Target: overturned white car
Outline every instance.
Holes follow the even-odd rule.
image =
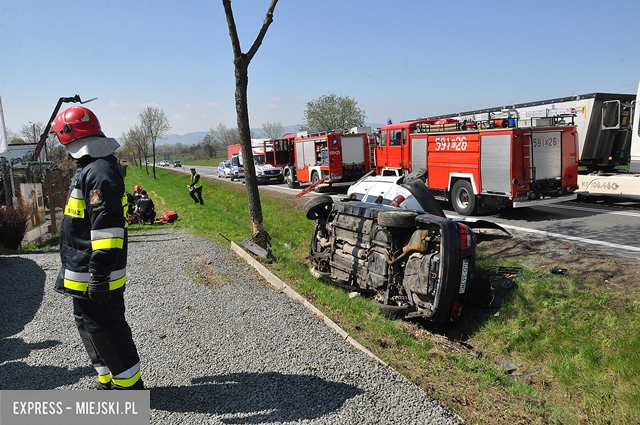
[[[498,225],[481,220],[449,220],[424,183],[424,173],[415,173],[405,177],[385,178],[366,176],[353,186],[357,188],[349,193],[349,198],[334,202],[330,196],[317,196],[308,201],[304,208],[306,217],[315,221],[309,257],[317,274],[338,284],[371,294],[386,316],[396,318],[424,317],[437,322],[455,321],[467,307],[480,304],[489,296],[489,284],[475,271],[475,251],[478,238],[487,234],[475,234],[472,228],[488,228],[501,232],[490,237],[510,237],[509,233]]]

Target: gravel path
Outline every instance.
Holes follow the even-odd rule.
[[[283,424],[462,424],[462,420],[403,377],[350,345],[301,305],[267,286],[258,274],[228,248],[168,227],[142,234],[130,234],[126,299],[127,317],[142,359],[143,380],[151,393],[151,424]],[[59,253],[55,251],[17,256],[0,256],[0,333],[0,390],[90,389],[94,387],[94,371],[82,346],[73,321],[70,299],[53,291],[52,287],[59,268]],[[194,263],[194,255],[197,263],[208,265],[216,283],[206,286]]]

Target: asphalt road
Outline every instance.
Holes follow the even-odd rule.
[[[514,234],[535,234],[554,238],[565,239],[592,249],[596,249],[616,256],[636,258],[640,255],[640,239],[637,235],[640,227],[640,200],[631,200],[608,198],[596,198],[590,197],[582,200],[529,208],[504,209],[482,214],[479,218],[485,219],[500,224]],[[261,190],[276,190],[295,195],[302,189],[289,189],[286,184],[260,185]],[[201,175],[219,180],[216,167],[197,166],[197,170]],[[457,216],[450,204],[442,202],[442,206],[449,218]],[[189,164],[173,170],[189,174]],[[243,184],[242,180],[233,184]],[[304,196],[314,196],[313,192]]]

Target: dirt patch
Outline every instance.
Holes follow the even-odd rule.
[[[559,240],[525,237],[518,236],[508,240],[501,240],[482,242],[478,247],[478,252],[492,255],[499,259],[508,259],[522,262],[522,266],[538,269],[551,271],[555,268],[563,273],[568,273],[581,276],[584,283],[600,283],[618,285],[639,285],[637,277],[640,273],[640,260],[627,257],[617,256],[569,242]]]

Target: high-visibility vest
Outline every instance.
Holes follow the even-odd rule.
[[[192,187],[195,189],[197,189],[203,186],[203,184],[199,174],[197,173],[195,173],[192,177]]]

